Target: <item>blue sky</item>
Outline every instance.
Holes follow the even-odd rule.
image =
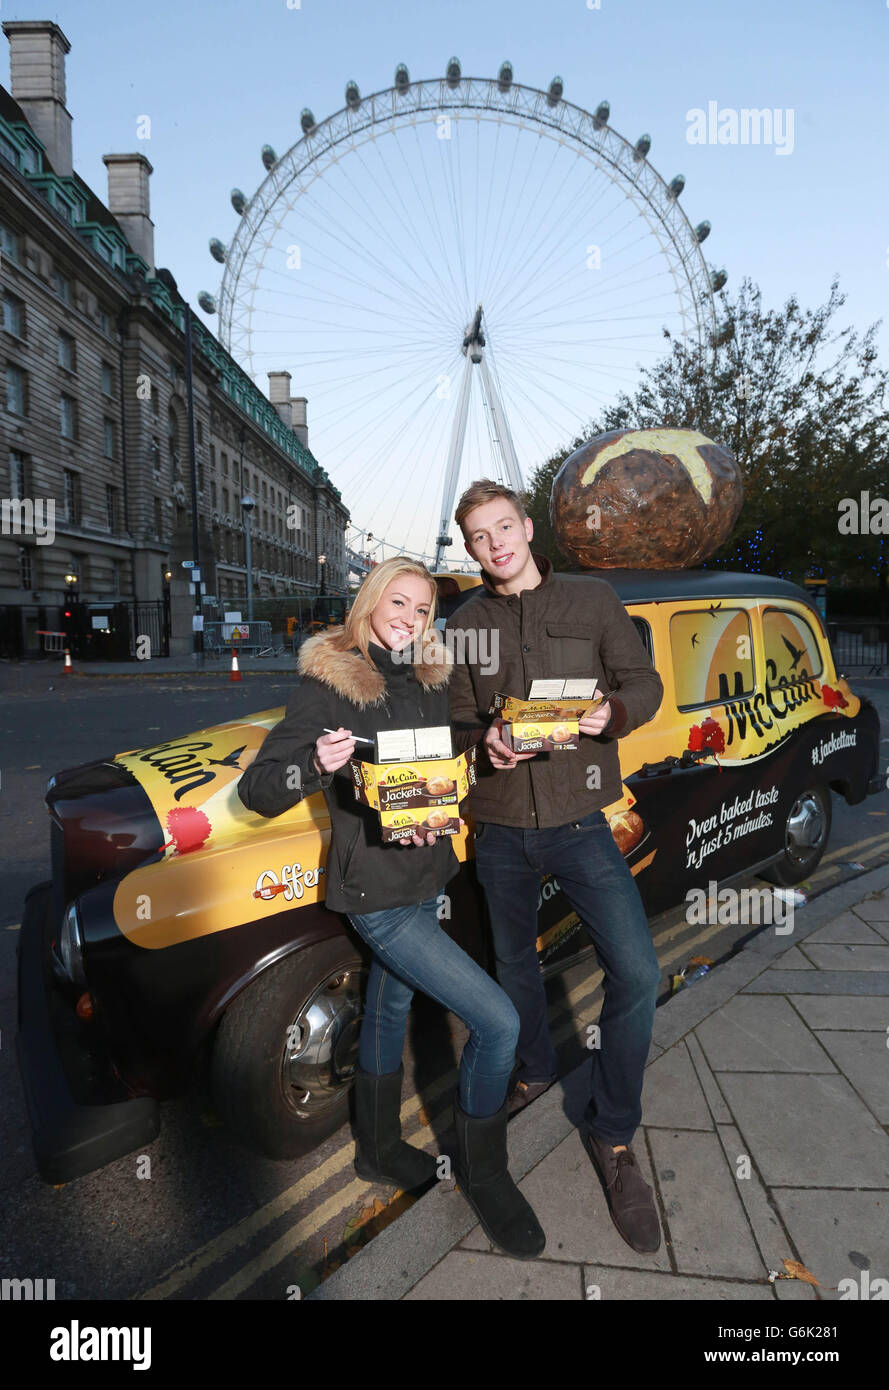
[[[364,95],[391,85],[396,63],[404,61],[415,79],[441,76],[450,55],[458,55],[465,75],[494,77],[504,58],[512,61],[516,81],[544,89],[560,73],[566,100],[592,111],[604,97],[611,101],[611,126],[633,140],[645,130],[652,136],[650,160],[664,177],[686,174],[682,204],[692,223],[710,219],[707,261],[728,270],[732,288],[747,274],[762,287],[766,304],[777,305],[794,292],[805,306],[821,304],[836,273],[847,296],[842,320],[862,329],[883,313],[889,279],[889,181],[886,176],[885,102],[889,16],[886,0],[748,0],[734,4],[700,0],[600,0],[600,9],[588,8],[588,0],[412,0],[304,0],[294,9],[284,0],[197,0],[122,6],[118,0],[74,0],[64,4],[8,3],[3,18],[53,18],[69,37],[68,106],[73,116],[75,168],[102,198],[106,193],[102,153],[141,149],[154,165],[151,187],[157,265],[168,265],[192,304],[200,288],[217,292],[221,271],[206,250],[211,234],[228,241],[237,221],[228,197],[235,184],[251,195],[265,175],[258,152],[267,141],[281,154],[299,137],[299,111],[308,105],[319,120],[342,107],[345,81],[354,77]],[[688,144],[688,111],[712,101],[722,108],[763,107],[794,111],[793,152],[782,156],[773,146]],[[137,118],[151,115],[151,140],[136,140]],[[889,330],[884,323],[879,343],[889,359]]]

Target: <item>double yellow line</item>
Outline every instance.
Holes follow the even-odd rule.
[[[352,1165],[354,1149],[350,1139],[324,1162],[265,1205],[172,1266],[153,1286],[135,1298],[143,1300],[162,1300],[174,1297],[186,1286],[242,1248],[248,1247],[262,1232]],[[302,1246],[330,1222],[361,1201],[374,1185],[354,1178],[289,1227],[282,1235],[245,1263],[208,1296],[211,1300],[234,1300],[285,1260],[296,1255]],[[583,1025],[574,1013],[578,1005],[587,1002],[603,982],[603,972],[597,969],[584,978],[568,995],[550,1010],[553,1043],[557,1045],[576,1034]],[[712,924],[691,938],[683,937],[690,924],[682,919],[663,928],[653,938],[662,970],[724,929],[724,924]],[[835,860],[857,858],[873,867],[886,859],[886,832],[827,853],[810,881],[813,887],[829,877]],[[422,1104],[428,1106],[456,1085],[457,1074],[453,1070],[425,1089],[423,1101],[415,1094],[402,1105],[403,1124],[416,1116]],[[428,1149],[435,1136],[428,1122],[423,1124],[411,1135]],[[286,1284],[295,1280],[281,1277],[281,1295],[284,1299]]]

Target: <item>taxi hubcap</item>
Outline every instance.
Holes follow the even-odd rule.
[[[288,1030],[284,1053],[283,1080],[288,1099],[299,1115],[307,1117],[332,1104],[352,1081],[358,1060],[358,1040],[363,1009],[362,999],[365,972],[361,967],[333,974],[318,987]]]
[[[786,830],[786,848],[788,855],[796,859],[805,858],[822,843],[825,831],[825,816],[819,800],[812,793],[804,793],[795,803],[789,815]]]

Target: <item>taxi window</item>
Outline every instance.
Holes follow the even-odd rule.
[[[754,688],[753,656],[749,617],[746,610],[726,607],[723,601],[715,601],[709,605],[691,611],[674,613],[670,620],[670,640],[677,706],[680,710],[702,705],[710,705],[751,694]]]
[[[794,612],[770,606],[763,612],[763,636],[768,680],[773,684],[789,684],[818,676],[823,668],[818,644],[813,631],[806,619]]]
[[[631,619],[649,658],[653,662],[653,647],[650,627],[647,621],[639,617],[631,615]]]

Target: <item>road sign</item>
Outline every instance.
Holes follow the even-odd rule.
[[[181,567],[186,569],[190,569],[194,568],[195,561],[191,560],[185,560],[181,562]]]
[[[197,583],[201,581],[201,570],[193,565],[192,564],[191,579],[192,583]]]
[[[242,623],[237,624],[223,624],[222,633],[224,641],[245,641],[249,639],[249,625]]]

